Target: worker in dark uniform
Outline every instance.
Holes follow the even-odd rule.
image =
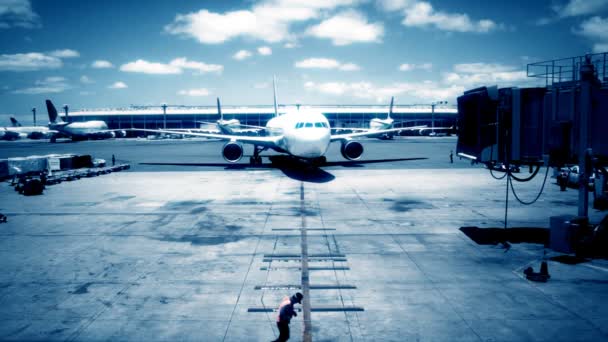
[[[279,306],[278,310],[277,321],[277,325],[279,332],[279,337],[272,342],[284,342],[288,340],[290,336],[289,324],[292,317],[298,316],[294,309],[294,303],[302,304],[301,303],[303,295],[299,292],[290,297],[285,297]]]
[[[115,160],[116,162],[115,157],[115,156],[116,155],[112,154],[112,166],[115,166]]]
[[[450,153],[449,158],[450,156],[450,163],[453,164],[453,150],[451,150]]]

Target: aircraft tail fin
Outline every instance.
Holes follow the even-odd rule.
[[[278,117],[278,112],[277,99],[276,82],[276,78],[277,77],[273,76],[273,86],[274,104],[274,111],[275,117]]]
[[[220,100],[218,96],[217,99],[217,109],[218,113],[220,116],[220,120],[224,121],[223,120],[223,114],[221,110]]]
[[[10,116],[10,120],[11,122],[13,127],[20,127],[22,126],[21,123],[20,123],[15,119],[17,118],[11,117]]]
[[[47,99],[46,101],[46,105],[50,123],[59,123],[63,121],[59,116],[57,111],[51,100]]]
[[[392,112],[393,114],[394,97],[393,95],[391,98],[391,100],[389,108],[388,117],[386,118],[390,119],[391,117]]]

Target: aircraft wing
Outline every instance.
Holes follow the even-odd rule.
[[[279,142],[283,139],[283,135],[273,136],[253,136],[231,135],[208,133],[196,132],[186,129],[178,131],[172,130],[162,130],[140,129],[125,129],[128,131],[135,131],[165,134],[179,134],[194,137],[198,137],[215,139],[238,142],[257,145],[271,148],[279,146]]]
[[[248,128],[250,128],[260,130],[264,130],[267,128],[265,127],[253,125],[241,124],[236,125],[238,126]],[[198,121],[195,122],[204,124],[217,126],[219,124],[216,122]]]
[[[344,134],[331,135],[331,140],[332,142],[336,141],[347,140],[354,138],[362,137],[375,136],[388,133],[393,133],[398,132],[402,130],[401,128],[392,128],[394,129],[382,130],[368,130],[364,132],[360,132]]]

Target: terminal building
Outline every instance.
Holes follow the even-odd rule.
[[[201,122],[215,122],[220,118],[216,106],[198,106],[161,105],[157,106],[132,106],[127,108],[105,109],[86,109],[70,112],[66,105],[64,120],[71,122],[79,121],[98,120],[104,120],[110,129],[142,128],[147,129],[154,129],[201,128]],[[385,105],[318,105],[310,106],[288,105],[280,105],[278,109],[279,113],[306,108],[311,108],[319,111],[325,115],[333,128],[351,127],[356,128],[368,128],[371,118],[386,118],[389,108]],[[392,117],[395,121],[395,127],[405,127],[425,125],[439,127],[450,127],[456,125],[457,115],[457,107],[443,104],[437,105],[404,105],[394,106]],[[274,106],[252,106],[222,106],[222,111],[225,119],[238,119],[243,124],[259,126],[264,126],[274,115]]]

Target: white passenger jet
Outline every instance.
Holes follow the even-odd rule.
[[[22,126],[14,117],[10,117],[11,122],[13,126],[0,127],[0,139],[7,140],[16,140],[22,138],[37,139],[48,138],[54,133],[58,133],[49,130],[47,126]]]
[[[265,129],[264,127],[241,124],[238,119],[233,119],[225,120],[221,107],[219,98],[217,98],[217,108],[220,119],[215,122],[216,123],[201,121],[196,121],[199,123],[209,125],[214,125],[218,128],[218,132],[222,134],[231,135],[258,135]],[[201,131],[205,131],[203,128]]]
[[[70,137],[75,141],[80,140],[115,138],[117,130],[109,130],[107,124],[103,121],[68,122],[64,122],[59,116],[55,107],[51,101],[47,99],[46,104],[48,115],[50,121],[48,125],[49,129]],[[56,136],[51,138],[51,142],[56,141]]]
[[[357,128],[340,128],[335,131],[344,131],[344,130],[360,132],[371,132],[376,131],[376,134],[370,134],[369,137],[375,137],[382,140],[393,139],[394,135],[399,133],[401,131],[417,131],[425,128],[428,126],[422,126],[404,127],[393,131],[395,124],[394,120],[391,116],[392,112],[393,114],[394,97],[391,97],[391,100],[388,113],[386,119],[374,118],[370,120],[369,125],[369,129]],[[378,133],[378,131],[384,131],[389,130],[391,131],[388,133]]]
[[[323,165],[326,161],[325,154],[331,142],[341,142],[340,150],[343,157],[348,160],[358,160],[364,152],[363,144],[352,139],[360,137],[374,136],[380,134],[387,134],[401,130],[397,129],[380,130],[332,135],[328,120],[321,112],[303,107],[296,110],[288,110],[285,114],[279,115],[278,112],[275,91],[274,102],[274,108],[275,116],[269,120],[264,129],[264,136],[254,136],[219,134],[195,132],[194,130],[179,130],[180,134],[196,137],[214,138],[227,141],[222,150],[223,157],[227,162],[236,163],[243,157],[244,152],[242,144],[253,144],[253,154],[250,158],[250,164],[257,165],[263,163],[260,153],[269,149],[300,159],[308,161],[316,165]],[[136,131],[173,134],[175,130],[130,129]]]

